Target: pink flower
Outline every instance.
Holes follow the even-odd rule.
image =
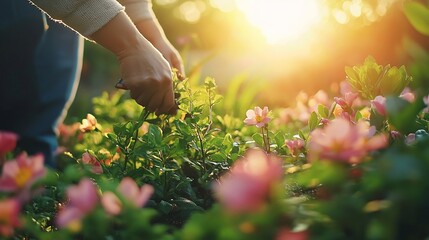
[[[305,240],[309,238],[309,234],[307,231],[303,231],[295,232],[287,228],[281,228],[277,233],[275,240]]]
[[[19,220],[20,206],[19,201],[15,199],[6,199],[4,200],[0,200],[0,236],[6,237],[10,237],[14,234],[14,229],[21,226],[21,224]]]
[[[292,156],[297,156],[301,151],[304,148],[305,144],[304,140],[303,140],[300,138],[295,138],[292,140],[285,140],[285,143],[290,152]]]
[[[150,185],[146,184],[139,188],[133,179],[125,176],[122,180],[117,189],[118,193],[128,201],[135,207],[143,207],[147,202],[150,198],[154,191],[154,188]],[[101,202],[106,212],[112,215],[116,215],[120,213],[122,209],[122,204],[118,197],[114,193],[110,192],[107,192],[103,194]]]
[[[415,95],[413,93],[409,92],[407,93],[401,94],[400,97],[401,98],[411,103],[414,102],[415,99]]]
[[[271,195],[276,185],[280,183],[283,175],[283,172],[281,159],[273,155],[267,155],[263,150],[249,150],[242,158],[236,161],[230,170],[230,172],[222,177],[218,183],[214,185],[214,190],[215,196],[224,207],[228,210],[235,213],[253,211],[257,211],[263,207]]]
[[[82,154],[82,162],[87,165],[91,166],[91,171],[94,173],[98,174],[102,174],[103,172],[102,166],[101,165],[99,161],[93,156],[90,153],[86,152]]]
[[[405,144],[409,145],[413,144],[416,140],[416,136],[415,133],[411,133],[407,135],[405,139]]]
[[[370,151],[382,148],[387,145],[388,141],[387,136],[381,134],[374,137],[375,132],[375,128],[369,126],[368,122],[359,121],[356,125],[342,118],[338,118],[331,121],[331,123],[322,129],[317,129],[312,132],[310,136],[308,152],[309,152],[309,160],[324,159],[350,163],[351,164],[360,162],[362,158],[366,156]]]
[[[255,107],[254,110],[248,110],[246,113],[247,118],[243,122],[247,125],[254,125],[257,127],[262,127],[269,123],[271,119],[267,116],[269,112],[268,107],[264,107],[263,111],[260,107]]]
[[[404,89],[400,95],[400,99],[401,98],[411,103],[415,101],[415,96],[413,92],[412,92],[408,87]]]
[[[0,131],[0,156],[4,155],[6,153],[11,151],[15,149],[18,138],[18,135],[12,132]]]
[[[0,191],[16,191],[27,190],[31,187],[34,182],[44,176],[46,172],[44,165],[44,157],[40,154],[28,157],[26,153],[22,153],[12,160],[5,162],[0,179]]]
[[[343,111],[354,115],[353,113],[353,109],[352,109],[354,101],[357,99],[358,95],[357,93],[350,92],[346,92],[348,93],[345,93],[343,98],[334,97],[334,101],[343,109]]]
[[[145,205],[150,198],[154,191],[154,188],[150,185],[146,184],[139,188],[133,179],[128,177],[124,177],[126,178],[123,178],[118,187],[118,192],[128,200],[134,205],[137,207],[141,207]]]
[[[79,128],[82,132],[86,132],[95,130],[97,125],[97,121],[95,117],[91,114],[88,113],[86,117],[86,119],[83,119],[81,124]]]
[[[382,96],[376,96],[374,100],[371,101],[371,103],[372,105],[381,116],[385,116],[387,115],[386,106],[386,98]]]
[[[80,181],[78,185],[69,187],[67,190],[67,194],[68,202],[66,206],[58,212],[56,221],[57,225],[61,228],[73,226],[80,224],[80,220],[87,214],[92,211],[98,202],[98,194],[96,185],[89,179],[85,178]]]

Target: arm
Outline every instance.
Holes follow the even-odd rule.
[[[130,91],[131,96],[136,102],[150,110],[159,113],[175,113],[176,107],[173,95],[171,72],[169,64],[147,39],[142,36],[129,18],[122,10],[122,6],[115,1],[83,0],[58,1],[46,0],[32,0],[53,17],[61,20],[85,36],[92,39],[116,55],[119,61],[121,73],[127,87]],[[85,17],[87,12],[88,15],[99,16],[107,19],[106,23],[102,24],[97,21],[87,21],[93,17]],[[87,10],[86,7],[93,7]]]
[[[119,2],[125,6],[125,11],[135,24],[140,33],[154,45],[154,47],[158,49],[164,57],[169,63],[171,67],[177,69],[178,77],[183,79],[185,76],[183,62],[177,50],[172,45],[168,40],[152,9],[152,5],[151,0],[119,0]]]
[[[86,37],[87,37],[103,26],[125,8],[116,1],[112,0],[107,1],[91,0],[30,0],[36,5],[54,19],[60,20],[68,26]]]

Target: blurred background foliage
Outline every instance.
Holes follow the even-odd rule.
[[[427,36],[415,30],[404,13],[404,4],[416,2],[424,6],[429,6],[428,0],[300,0],[268,0],[264,1],[248,0],[153,0],[154,10],[170,41],[182,54],[188,76],[196,83],[208,76],[214,77],[219,86],[220,93],[225,96],[225,114],[242,115],[251,104],[267,105],[271,108],[291,106],[300,90],[312,94],[319,90],[334,91],[338,88],[338,83],[345,78],[344,67],[359,64],[370,54],[382,65],[405,65],[416,82],[423,83],[418,86],[429,86],[425,81],[429,81],[429,42]],[[68,121],[80,120],[91,108],[91,99],[105,91],[113,93],[115,84],[120,77],[116,60],[111,54],[98,45],[87,41],[85,45],[84,60],[80,84],[76,98],[69,112]]]

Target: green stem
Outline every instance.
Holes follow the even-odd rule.
[[[150,113],[150,112],[143,108],[143,109],[138,119],[133,126],[133,131],[134,129],[133,135],[131,138],[132,142],[131,146],[127,151],[125,158],[124,171],[125,171],[129,161],[129,154],[134,151],[138,139],[138,135],[139,129],[147,118]],[[133,162],[133,166],[135,170],[136,168],[136,160],[134,157]]]
[[[263,137],[264,147],[266,152],[269,153],[270,153],[270,143],[268,133],[268,128],[265,126],[264,125],[261,129],[261,132]]]
[[[196,129],[198,138],[200,145],[201,152],[202,158],[202,163],[204,172],[205,174],[206,166],[206,156],[204,148],[203,140],[201,136],[201,132],[198,125],[196,124],[195,124]]]

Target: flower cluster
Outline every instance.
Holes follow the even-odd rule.
[[[370,127],[368,122],[361,121],[356,124],[342,118],[338,118],[333,120],[324,128],[314,130],[310,136],[308,152],[309,150],[309,160],[325,159],[330,160],[350,163],[351,164],[360,162],[370,151],[379,149],[385,147],[388,142],[387,136],[383,134],[375,135],[375,127]]]
[[[20,154],[13,159],[7,160],[3,159],[4,161],[0,178],[0,193],[3,193],[8,197],[4,199],[0,199],[0,236],[11,237],[14,233],[14,229],[22,226],[19,215],[22,205],[28,202],[34,193],[33,188],[36,182],[45,176],[47,170],[44,166],[44,157],[40,154],[32,156],[28,156],[25,152]],[[16,146],[18,138],[17,134],[9,132],[0,132],[0,161],[5,154],[14,150]]]
[[[140,189],[132,178],[126,177],[120,183],[117,189],[117,191],[120,195],[122,197],[127,201],[134,207],[143,207],[147,202],[150,198],[154,191],[154,189],[151,185],[145,184]],[[101,202],[107,213],[112,215],[116,215],[120,213],[122,209],[122,204],[118,197],[112,192],[108,191],[103,194]]]
[[[58,212],[56,220],[57,226],[61,228],[67,228],[73,231],[80,231],[82,219],[93,211],[100,204],[108,215],[117,215],[122,211],[123,205],[121,199],[124,199],[131,207],[136,208],[143,207],[150,198],[154,190],[152,186],[146,184],[139,188],[133,179],[127,177],[122,179],[117,189],[118,195],[110,191],[107,191],[101,194],[96,184],[92,180],[85,178],[80,181],[78,185],[72,186],[67,189],[67,204]]]

